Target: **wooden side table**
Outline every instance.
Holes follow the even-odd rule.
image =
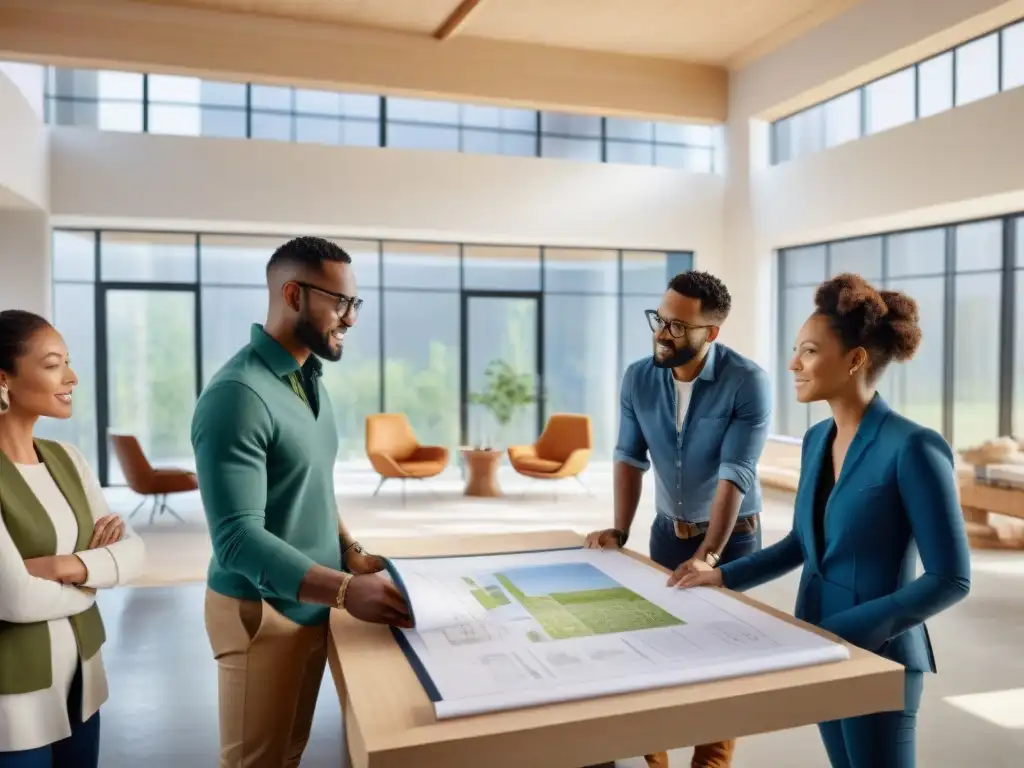
[[[497,472],[498,464],[505,453],[495,450],[464,448],[461,452],[463,463],[468,472],[468,476],[464,492],[466,496],[487,497],[497,497],[503,495],[497,480]]]
[[[1024,536],[1012,533],[1008,535],[992,524],[989,513],[995,513],[1017,518],[1024,518],[1024,488],[1015,488],[979,483],[972,479],[961,481],[959,489],[962,509],[969,543],[974,549],[1024,550]]]

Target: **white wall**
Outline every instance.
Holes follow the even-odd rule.
[[[730,168],[747,170],[729,177],[725,200],[726,231],[723,273],[737,305],[724,336],[737,348],[770,368],[774,357],[775,296],[773,248],[800,242],[963,218],[1015,208],[1024,183],[1020,153],[1012,150],[1014,134],[1019,137],[1024,93],[1011,92],[772,168],[768,167],[768,125],[760,116],[814,95],[820,99],[863,81],[850,82],[851,75],[876,70],[881,59],[897,67],[911,62],[910,53],[927,55],[941,37],[943,45],[953,45],[957,28],[987,24],[995,17],[1024,16],[1024,2],[988,0],[929,0],[925,14],[920,0],[867,0],[731,76],[728,146]]]
[[[41,65],[16,62],[0,62],[0,75],[5,75],[16,85],[35,112],[42,118],[44,114],[45,68]]]
[[[35,312],[47,318],[51,318],[51,241],[49,221],[46,212],[38,210],[0,210],[0,310],[15,308]]]
[[[761,248],[769,248],[1024,210],[1024,154],[1021,150],[1021,128],[1024,124],[1024,88],[1018,88],[938,115],[756,172],[753,177],[752,194],[755,226]]]
[[[42,77],[35,82],[23,68],[14,68],[11,72],[18,77],[18,82],[13,81],[6,70],[0,70],[0,208],[47,208],[47,133],[41,114],[29,99],[33,92],[33,82],[38,88],[38,101],[41,106],[42,92]]]
[[[712,175],[695,175],[671,169],[554,160],[391,149],[337,147],[244,140],[126,134],[62,127],[52,129],[52,209],[55,223],[254,232],[306,233],[471,242],[694,250],[701,265],[718,265],[721,257],[724,178]]]

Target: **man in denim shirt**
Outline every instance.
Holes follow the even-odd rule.
[[[760,510],[762,501],[757,466],[767,435],[772,410],[769,377],[758,365],[715,341],[732,304],[729,292],[721,281],[705,272],[689,271],[673,277],[657,310],[647,310],[647,318],[654,335],[654,355],[631,364],[622,378],[619,437],[614,454],[615,527],[588,535],[587,547],[624,547],[639,503],[643,473],[653,465],[656,483],[656,516],[650,535],[650,555],[657,563],[674,571],[668,582],[672,586],[683,573],[686,561],[696,558],[716,566],[761,549]],[[731,764],[735,740],[696,747],[691,768],[725,768]],[[650,766],[668,766],[666,753],[646,756]]]

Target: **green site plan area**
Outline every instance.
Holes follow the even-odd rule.
[[[490,612],[511,605],[510,597],[522,606],[553,640],[653,629],[681,625],[686,623],[616,581],[589,563],[565,563],[510,569],[489,574],[463,578],[474,598]]]

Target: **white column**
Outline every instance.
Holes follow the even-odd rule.
[[[52,319],[51,241],[48,213],[37,210],[10,210],[0,210],[0,309],[25,309]]]

